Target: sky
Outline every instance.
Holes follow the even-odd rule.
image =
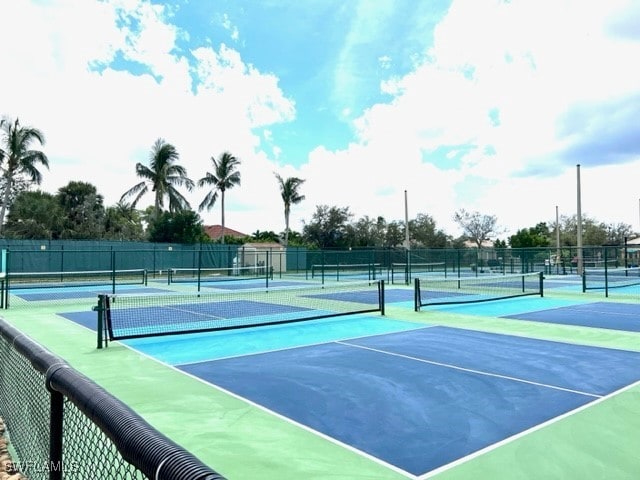
[[[137,0],[4,0],[0,8],[0,114],[44,131],[49,167],[39,188],[52,194],[73,180],[94,184],[108,206],[116,204],[124,192],[141,180],[135,174],[135,163],[148,164],[152,145],[159,137],[175,146],[189,177],[196,181],[214,170],[212,159],[227,151],[240,160],[241,185],[225,192],[225,226],[247,233],[284,230],[284,209],[275,174],[306,180],[299,190],[306,200],[291,207],[291,228],[300,232],[320,205],[350,209],[354,221],[366,216],[400,222],[424,214],[432,216],[438,228],[455,237],[463,233],[452,217],[461,210],[496,216],[501,239],[535,224],[577,214],[579,173],[581,214],[608,224],[625,223],[640,232],[640,2],[633,0],[183,0],[168,2]],[[199,212],[205,225],[221,224],[220,201],[211,210]],[[198,187],[185,195],[195,211],[208,191]],[[154,203],[151,192],[138,203],[140,209]]]

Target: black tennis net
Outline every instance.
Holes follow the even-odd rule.
[[[221,282],[226,281],[243,281],[257,279],[273,279],[273,268],[264,266],[250,266],[240,267],[235,266],[226,268],[220,267],[180,268],[172,268],[168,270],[168,284],[184,282],[193,283]]]
[[[232,329],[294,322],[361,313],[378,312],[384,315],[384,281],[370,282],[352,282],[310,287],[279,288],[193,294],[119,295],[98,295],[98,305],[94,308],[98,313],[98,347],[102,346],[104,339],[113,340]]]
[[[10,289],[29,288],[62,287],[96,286],[117,284],[116,285],[147,285],[147,271],[144,269],[124,269],[122,270],[103,270],[71,271],[29,272],[9,272],[7,278]]]
[[[585,269],[583,273],[583,291],[592,290],[604,290],[640,285],[640,267],[631,267],[627,268],[614,268],[592,269]]]
[[[415,278],[414,282],[415,302],[415,310],[419,311],[420,307],[432,305],[458,304],[489,301],[529,295],[536,295],[543,296],[543,272],[487,276],[450,278],[436,277]]]

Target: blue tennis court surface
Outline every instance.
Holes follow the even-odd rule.
[[[179,368],[360,451],[413,475],[421,475],[587,404],[640,380],[640,353],[576,345],[443,327],[430,327],[243,356],[206,361],[184,361]],[[189,352],[188,344],[183,344],[182,351]]]
[[[566,306],[548,310],[508,315],[509,318],[551,323],[556,323],[609,329],[627,331],[640,332],[640,304],[635,304],[608,302],[592,302]]]
[[[462,314],[495,317],[501,317],[538,311],[544,311],[562,307],[586,303],[584,300],[564,299],[534,296],[523,297],[486,302],[448,305],[437,305],[422,307],[422,311],[444,311]]]
[[[337,339],[346,339],[423,328],[424,324],[391,320],[378,316],[359,315],[351,317],[335,317],[301,322],[292,324],[255,327],[239,330],[230,330],[211,333],[200,333],[168,337],[155,337],[125,340],[124,343],[150,356],[172,365],[190,363],[222,358],[331,342]]]
[[[422,307],[422,311],[443,311],[471,315],[508,318],[510,319],[609,329],[634,332],[640,332],[640,304],[612,302],[595,302],[588,300],[527,297],[484,303]]]

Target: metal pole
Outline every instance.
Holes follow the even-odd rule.
[[[577,271],[578,275],[582,275],[583,271],[582,230],[581,196],[580,166],[578,163],[577,168]]]
[[[557,248],[556,255],[556,272],[559,273],[558,269],[559,263],[561,260],[560,236],[559,215],[559,210],[557,205],[556,208],[556,244]]]
[[[409,233],[408,212],[407,190],[404,191],[405,209],[405,247],[408,251],[410,248],[410,237]]]

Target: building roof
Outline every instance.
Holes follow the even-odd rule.
[[[472,240],[467,240],[464,242],[464,246],[468,248],[477,248],[477,244]],[[494,246],[494,242],[491,240],[483,240],[482,244],[481,246],[485,248],[490,248]]]
[[[216,240],[221,238],[222,232],[222,225],[209,225],[204,227],[205,232],[211,239]],[[233,237],[242,238],[250,236],[246,234],[235,230],[225,226],[224,229],[224,233],[225,237]]]
[[[279,249],[285,248],[280,243],[274,242],[250,242],[242,245],[242,247],[246,247],[257,248],[266,249],[281,248]]]

